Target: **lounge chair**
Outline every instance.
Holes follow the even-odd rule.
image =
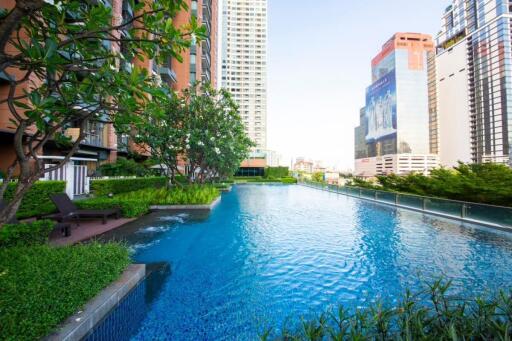
[[[54,230],[59,229],[60,229],[63,236],[67,237],[71,235],[71,225],[68,223],[57,223],[55,226]],[[19,222],[16,217],[11,218],[7,223],[10,224],[19,224]],[[4,209],[7,205],[1,198],[0,201],[0,210]]]
[[[120,218],[120,208],[97,210],[90,210],[78,209],[68,196],[64,193],[60,193],[49,196],[59,211],[59,214],[52,216],[61,221],[76,221],[77,225],[79,220],[85,218],[101,218],[103,224],[106,224],[107,218],[112,216],[116,219]]]

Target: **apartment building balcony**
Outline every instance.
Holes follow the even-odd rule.
[[[211,21],[212,15],[213,17],[212,5],[212,1],[210,0],[203,0],[202,9],[202,21],[204,22]]]
[[[201,65],[203,70],[210,70],[211,68],[211,62],[210,55],[207,53],[203,53],[201,57],[201,61],[202,65]]]
[[[177,78],[176,74],[174,70],[172,70],[170,63],[169,63],[165,65],[159,65],[154,62],[153,63],[153,71],[161,77],[163,81],[168,82],[177,82]]]
[[[129,149],[129,136],[125,134],[118,134],[117,137],[117,148],[118,152],[122,152],[127,153]]]
[[[81,143],[83,145],[102,148],[109,148],[108,141],[108,131],[107,126],[104,122],[94,121],[88,123],[87,126],[84,139]],[[80,134],[80,128],[76,127],[70,127],[65,130],[65,135],[71,138],[71,141],[74,142],[77,140]]]

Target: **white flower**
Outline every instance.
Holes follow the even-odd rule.
[[[204,143],[201,141],[200,140],[197,144],[200,146],[204,146]]]
[[[216,154],[220,154],[220,149],[217,147],[215,147],[215,150]]]

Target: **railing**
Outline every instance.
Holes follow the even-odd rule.
[[[87,175],[87,165],[76,165],[72,162],[68,162],[61,167],[51,171],[45,173],[43,178],[40,180],[53,180],[66,181],[66,193],[72,198],[89,193],[89,178]],[[45,164],[45,168],[49,168],[54,166],[54,164]]]
[[[307,181],[298,183],[306,186],[367,200],[422,212],[467,222],[483,225],[508,231],[512,231],[512,208],[506,207],[453,200],[384,191],[355,187],[331,185]]]

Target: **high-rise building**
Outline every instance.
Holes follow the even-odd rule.
[[[439,139],[439,148],[441,163],[450,166],[460,161],[469,162],[494,162],[507,163],[511,162],[512,99],[512,41],[511,37],[512,11],[510,0],[477,1],[473,0],[453,0],[451,5],[447,7],[442,18],[442,28],[437,38],[437,71]]]
[[[182,52],[182,61],[172,59],[170,63],[171,69],[175,74],[175,81],[173,87],[177,90],[182,90],[197,81],[209,82],[215,87],[217,87],[217,50],[218,0],[184,0],[190,10],[181,12],[174,18],[176,26],[180,26],[189,22],[192,16],[196,17],[199,23],[205,26],[207,31],[207,37],[201,43],[194,45],[188,50]]]
[[[222,36],[222,86],[231,92],[234,99],[239,105],[239,110],[249,137],[255,142],[258,149],[266,149],[267,141],[267,98],[266,73],[267,61],[266,57],[267,45],[267,0],[224,0],[223,11]]]
[[[355,128],[355,172],[357,176],[369,177],[388,173],[403,174],[414,172],[427,173],[439,164],[436,153],[436,125],[434,120],[436,107],[430,96],[435,93],[433,88],[435,72],[434,66],[434,43],[429,35],[414,33],[397,33],[383,45],[382,50],[372,61],[372,84],[366,89],[366,106],[360,111],[360,126]]]
[[[161,64],[146,58],[123,62],[121,67],[131,69],[134,65],[147,70],[155,75],[159,75],[162,80],[177,90],[188,87],[190,83],[196,80],[211,81],[215,87],[217,78],[217,34],[218,0],[185,0],[189,10],[184,10],[177,14],[173,22],[178,26],[188,22],[191,16],[195,16],[200,24],[205,24],[207,31],[207,39],[188,50],[182,52],[183,62],[172,59]],[[145,156],[149,156],[148,152],[135,144],[125,135],[117,134],[113,126],[106,117],[101,117],[97,120],[92,120],[87,124],[85,138],[71,160],[75,166],[87,166],[87,174],[92,175],[98,166],[104,163],[113,162],[120,156],[128,156],[130,152],[135,152]],[[12,117],[6,102],[0,105],[0,154],[4,157],[0,158],[0,171],[4,172],[15,158],[13,146],[14,130],[10,121]],[[135,14],[130,1],[126,0],[106,0],[102,1],[112,8],[112,17],[113,23],[118,24],[130,20]],[[62,149],[60,145],[51,140],[42,147],[42,157],[47,164],[55,163],[65,155],[66,151]],[[6,98],[9,91],[9,83],[4,75],[0,74],[0,98]],[[70,123],[63,132],[73,139],[79,135],[80,129],[75,123]],[[32,81],[38,82],[37,78],[34,74],[28,81],[17,86],[19,93],[29,88]],[[11,8],[15,5],[15,0],[8,0],[0,7]],[[106,42],[111,49],[123,51],[123,47],[112,43]],[[25,73],[13,69],[13,75],[19,77]],[[143,0],[149,4],[153,0]]]

